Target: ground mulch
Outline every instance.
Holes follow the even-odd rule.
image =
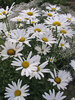
[[[66,6],[68,6],[75,11],[75,1],[67,1],[66,4]]]

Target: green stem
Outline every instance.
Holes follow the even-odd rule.
[[[56,39],[58,34],[57,29],[57,25],[56,27]]]
[[[6,16],[5,22],[8,33],[10,31],[10,27],[7,15]]]
[[[73,36],[72,38],[72,44],[73,42]]]
[[[59,45],[62,38],[61,36],[58,42],[57,47],[57,49]]]

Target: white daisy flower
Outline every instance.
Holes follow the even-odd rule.
[[[51,16],[51,18],[47,18],[45,21],[46,24],[50,24],[48,25],[51,26],[53,28],[57,27],[55,26],[60,27],[65,27],[69,25],[71,23],[67,23],[67,19],[64,17],[62,17],[62,15],[57,16],[59,15],[56,16],[52,18]]]
[[[30,24],[30,23],[32,19],[31,20],[27,17],[29,16],[19,16],[21,20],[22,21],[26,23],[26,24]],[[19,20],[19,19],[18,18],[18,20]]]
[[[30,46],[29,42],[31,38],[29,35],[31,34],[27,33],[25,29],[18,29],[16,30],[12,30],[10,33],[10,38],[8,38],[9,41],[22,43],[23,44],[24,43],[29,46],[31,47],[31,44]]]
[[[50,46],[45,45],[47,44],[42,44],[42,47],[38,46],[35,47],[35,49],[38,53],[39,54],[44,54],[45,55],[50,52]]]
[[[44,11],[43,9],[42,13],[43,12],[42,16],[53,17],[56,15],[55,12],[48,11]]]
[[[67,15],[63,15],[67,18],[67,21],[72,23],[75,24],[75,17],[73,16],[69,13]]]
[[[7,17],[3,14],[2,15],[2,11],[5,9],[0,9],[0,19],[3,19]]]
[[[64,39],[62,39],[59,44],[59,47],[63,48],[64,51],[66,48],[70,48],[69,42],[68,44]]]
[[[24,19],[20,16],[16,16],[18,17],[11,18],[10,21],[18,22],[22,22],[23,20]]]
[[[56,70],[54,68],[54,75],[50,70],[50,74],[52,78],[49,78],[48,81],[52,82],[54,87],[56,84],[58,89],[64,89],[62,90],[66,89],[66,87],[71,80],[72,82],[72,78],[70,72],[68,72],[64,70],[59,70],[57,73]]]
[[[67,37],[72,38],[72,37],[74,33],[75,32],[71,30],[73,29],[70,29],[66,27],[67,28],[58,28],[59,35],[58,33],[58,35],[63,37]]]
[[[23,48],[22,44],[17,44],[13,42],[6,41],[5,44],[5,46],[1,45],[1,46],[3,49],[0,53],[0,55],[3,57],[2,60],[8,59],[6,58],[10,57],[15,57],[23,55],[19,52],[23,50]]]
[[[72,99],[71,97],[71,100],[75,100],[74,96]]]
[[[27,16],[27,18],[31,19],[35,18],[39,16],[39,12],[38,14],[39,11],[35,8],[36,9],[32,8],[31,9],[23,10],[21,11],[20,16],[24,16],[23,17]]]
[[[53,63],[55,59],[55,57],[50,57],[48,58],[49,62]]]
[[[15,3],[13,3],[9,9],[8,5],[6,8],[6,10],[2,8],[0,10],[0,19],[2,19],[6,18],[6,14],[8,16],[12,14],[12,11],[11,11],[13,8]]]
[[[49,90],[49,94],[45,92],[44,95],[42,95],[45,100],[65,100],[63,99],[67,97],[65,96],[63,96],[63,92],[59,92],[61,91],[57,92],[57,95],[54,89],[52,90],[54,91]]]
[[[6,98],[8,98],[8,100],[27,100],[24,98],[31,94],[28,93],[29,89],[27,88],[30,87],[26,84],[23,86],[21,86],[22,82],[22,80],[18,79],[17,85],[16,83],[12,81],[12,85],[10,84],[7,85],[10,87],[6,87],[5,92],[6,90],[5,97]]]
[[[36,56],[30,57],[32,56],[32,52],[30,52],[27,58],[27,59],[19,57],[19,59],[15,58],[14,57],[15,61],[12,61],[11,65],[13,66],[17,66],[18,68],[15,70],[22,70],[21,73],[22,76],[26,75],[28,77],[32,72],[33,71],[37,70],[36,69],[35,65],[36,67],[38,63],[39,65],[40,61],[40,56],[38,55],[34,55]]]
[[[30,27],[28,28],[28,32],[33,33],[37,33],[44,32],[48,29],[47,28],[44,24],[37,24],[32,27]]]
[[[30,76],[30,79],[34,77],[37,79],[41,80],[41,76],[42,77],[44,78],[44,74],[42,73],[50,73],[50,70],[45,68],[48,63],[48,61],[46,61],[40,65],[37,65],[36,68],[37,68],[36,71],[33,71]]]
[[[19,16],[23,22],[27,23],[25,24],[30,24],[31,20],[34,20],[32,19],[31,19],[27,16],[20,16],[19,14]]]
[[[36,18],[32,19],[31,19],[29,24],[36,24],[40,21]]]
[[[45,8],[52,11],[59,11],[60,9],[61,8],[55,5],[51,5],[51,4]]]
[[[30,22],[30,19],[27,17],[29,16],[16,16],[18,17],[11,18],[10,21],[19,22],[27,22],[25,23]]]
[[[71,63],[70,64],[73,68],[75,71],[75,60],[71,60]]]
[[[0,10],[0,19],[3,19],[7,17],[2,13],[4,10],[2,7]]]
[[[29,19],[27,15],[27,18],[26,16],[24,17],[23,15],[22,20],[23,21],[27,23],[25,24],[35,24],[39,22],[39,20],[37,18]]]
[[[55,43],[56,43],[56,42],[55,38],[53,38],[51,30],[49,33],[42,33],[41,31],[41,34],[37,34],[36,37],[37,37],[37,41],[41,41],[41,42],[49,45],[50,46]]]

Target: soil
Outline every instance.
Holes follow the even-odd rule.
[[[75,1],[70,1],[72,0],[66,2],[67,7],[68,6],[75,11]]]

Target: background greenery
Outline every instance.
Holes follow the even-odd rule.
[[[18,4],[22,2],[28,3],[29,2],[34,0],[0,0],[0,9],[1,7],[5,8],[7,6],[11,6],[11,5],[14,1],[17,5]],[[75,1],[75,0],[38,0],[40,1],[39,4],[40,5],[44,3],[44,2],[48,2],[54,4],[61,4],[66,5],[68,4],[65,2],[69,1]]]
[[[12,6],[10,5],[14,2],[17,4],[21,3],[19,2],[24,2],[28,3],[29,1],[33,1],[31,0],[0,0],[0,7],[4,7],[5,8],[7,6]],[[57,3],[57,4],[61,3],[59,4],[65,4],[67,0],[40,0],[40,3],[49,2],[53,4]]]
[[[0,7],[4,7],[5,8],[7,6],[12,6],[10,5],[14,2],[17,4],[23,2],[29,3],[28,2],[31,0],[0,0]]]

